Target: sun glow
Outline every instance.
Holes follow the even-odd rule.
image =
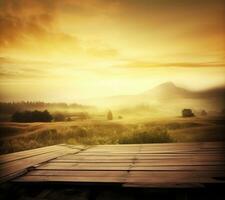
[[[25,100],[68,101],[93,97],[140,93],[162,82],[171,81],[194,90],[204,89],[225,84],[224,45],[224,26],[223,22],[224,12],[221,1],[200,1],[195,5],[185,0],[181,6],[177,0],[170,4],[166,1],[162,4],[157,1],[134,1],[128,0],[104,1],[100,0],[74,1],[69,0],[61,1],[56,0],[50,3],[45,1],[25,0],[16,4],[11,0],[2,0],[0,4],[0,58],[1,78],[0,85],[2,101]]]

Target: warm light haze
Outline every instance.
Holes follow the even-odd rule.
[[[1,72],[0,89],[1,93],[0,101],[19,101],[23,100],[57,102],[71,102],[89,98],[119,95],[136,94],[144,92],[164,82],[172,81],[179,86],[195,91],[225,85],[225,46],[224,7],[223,0],[110,0],[20,0],[16,1],[10,0],[0,0],[0,66]]]
[[[200,199],[220,199],[220,192],[224,197],[225,175],[225,158],[223,152],[225,148],[225,0],[0,0],[0,156],[0,199],[27,200],[55,200],[72,199],[95,200],[175,199],[195,200]]]

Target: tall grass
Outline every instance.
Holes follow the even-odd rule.
[[[0,149],[1,153],[7,153],[24,150],[35,148],[63,143],[72,144],[93,145],[106,144],[122,144],[145,143],[152,143],[171,142],[173,141],[167,132],[166,128],[156,127],[151,128],[149,127],[144,127],[137,125],[127,125],[115,124],[97,124],[78,126],[72,126],[46,130],[34,133],[26,136],[22,136],[15,138],[3,141],[0,144],[1,145]]]
[[[167,130],[162,128],[153,128],[148,130],[140,132],[132,132],[125,135],[121,135],[123,136],[119,138],[119,143],[122,144],[131,144],[135,143],[139,144],[144,143],[160,143],[173,142],[173,140],[167,132]]]

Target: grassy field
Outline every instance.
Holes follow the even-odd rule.
[[[101,144],[121,144],[144,143],[182,142],[207,141],[225,141],[225,133],[224,118],[220,117],[184,118],[177,117],[177,118],[146,119],[140,121],[130,120],[115,120],[111,121],[90,119],[81,121],[62,122],[40,123],[20,123],[4,122],[0,123],[0,153],[2,154],[51,145],[62,143],[90,145]]]

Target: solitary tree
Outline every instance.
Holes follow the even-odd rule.
[[[59,121],[57,122],[61,121],[65,121],[66,117],[61,113],[56,113],[54,116],[54,121]]]
[[[108,121],[109,120],[113,120],[113,115],[111,111],[112,110],[109,110],[107,116]]]

